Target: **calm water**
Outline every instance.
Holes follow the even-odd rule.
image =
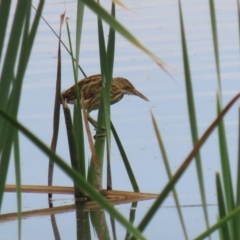
[[[130,80],[139,91],[149,98],[149,103],[132,96],[127,96],[119,103],[112,107],[112,119],[123,143],[142,192],[158,193],[165,185],[168,179],[152,126],[149,109],[153,111],[162,135],[173,172],[177,169],[192,147],[187,111],[180,38],[178,7],[177,1],[127,1],[130,12],[117,7],[117,18],[146,46],[163,60],[178,70],[171,72],[176,82],[172,80],[147,56],[117,34],[114,76],[121,76]],[[57,62],[56,58],[58,42],[44,22],[41,21],[30,62],[26,73],[20,106],[19,120],[41,138],[45,143],[50,144],[52,131],[52,120]],[[209,16],[208,1],[186,1],[182,1],[185,26],[187,37],[197,115],[199,136],[203,133],[216,116],[216,94],[217,84]],[[236,1],[216,1],[216,7],[221,65],[221,73],[224,105],[240,90],[240,83],[239,41],[237,20]],[[188,207],[182,208],[190,239],[196,236],[205,229],[203,214],[201,207],[192,206],[201,204],[194,162],[179,182],[177,188],[181,204]],[[184,239],[173,199],[170,195],[144,233],[148,239]],[[43,185],[47,183],[48,159],[31,144],[25,137],[21,136],[22,184],[38,184]],[[81,46],[81,65],[88,76],[100,72],[96,18],[92,12],[85,7],[85,15]],[[220,171],[217,131],[215,132],[206,143],[201,151],[208,204],[216,204],[215,172]],[[45,4],[43,15],[57,32],[59,28],[59,16],[66,10],[73,38],[75,30],[76,1],[67,1],[66,4],[56,0]],[[23,220],[23,239],[38,239],[54,239],[49,216]],[[237,131],[238,101],[227,115],[225,120],[229,151],[234,177],[237,164]],[[112,154],[113,188],[121,190],[132,190],[120,155],[113,141]],[[64,214],[57,215],[57,222],[62,239],[76,239],[75,211]],[[36,194],[23,194],[23,210],[29,210],[47,207],[47,196]],[[73,82],[71,59],[63,49],[62,58],[62,89],[68,88]],[[62,114],[58,147],[57,151],[64,159],[69,159],[64,119]],[[17,221],[0,224],[0,239],[17,239]],[[3,213],[16,211],[15,194],[5,194],[2,210]],[[72,183],[59,169],[55,168],[54,177],[54,185],[72,186]],[[135,224],[138,224],[153,202],[145,201],[138,204]],[[71,201],[71,197],[54,195],[56,205],[63,205]],[[209,214],[211,225],[216,221],[216,206],[209,206]],[[14,165],[11,163],[7,183],[15,184]],[[116,207],[128,218],[130,204]],[[118,239],[123,239],[126,233],[121,226],[117,225]],[[62,33],[64,42],[68,43],[65,25]],[[101,1],[106,8],[110,7],[109,1]],[[89,146],[86,146],[86,156],[90,158]],[[212,239],[218,239],[217,233]],[[97,116],[94,111],[92,116]]]

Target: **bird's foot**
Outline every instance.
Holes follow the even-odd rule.
[[[96,134],[94,135],[94,139],[99,138],[101,140],[105,140],[106,136],[106,132],[103,132],[99,133],[96,129]]]

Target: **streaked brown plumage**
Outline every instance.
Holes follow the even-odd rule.
[[[99,108],[99,106],[101,91],[102,81],[101,74],[97,74],[83,79],[78,82],[79,89],[83,92],[85,108],[86,108],[88,112],[92,112],[91,111]],[[144,95],[137,91],[131,83],[126,79],[119,77],[112,79],[112,86],[110,98],[110,103],[113,104],[119,101],[123,98],[124,94],[129,94],[137,96],[147,101],[149,101]],[[75,85],[73,85],[73,86],[66,90],[62,92],[62,94],[63,98],[67,100],[68,103],[74,103],[76,100]]]

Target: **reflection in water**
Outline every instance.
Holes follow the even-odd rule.
[[[116,226],[115,222],[116,222],[115,219],[110,216],[111,226],[113,239],[116,240],[117,240],[117,238]]]
[[[38,217],[46,215],[50,215],[52,228],[54,235],[55,239],[61,239],[61,227],[57,223],[56,219],[60,213],[65,213],[71,211],[75,211],[77,239],[93,239],[91,235],[92,233],[91,229],[93,228],[95,233],[99,239],[111,239],[109,231],[109,226],[111,229],[113,238],[116,240],[119,233],[116,231],[115,222],[111,217],[110,220],[110,224],[106,219],[106,213],[99,207],[97,203],[93,202],[88,202],[76,201],[76,203],[71,205],[67,205],[60,207],[54,207],[52,202],[49,203],[50,208],[35,210],[22,213],[22,219],[34,219],[34,217]],[[156,198],[158,196],[154,194],[135,193],[131,192],[110,191],[106,190],[101,193],[114,205],[120,205],[128,203],[132,203],[132,206],[129,210],[129,222],[133,223],[134,222],[137,203],[136,201],[140,200]],[[0,222],[16,221],[19,213],[11,213],[7,214],[0,215]],[[130,236],[126,232],[126,237]]]
[[[41,216],[50,216],[51,220],[52,229],[54,234],[55,239],[61,239],[61,235],[62,229],[61,224],[58,223],[57,219],[64,213],[71,212],[75,211],[76,215],[71,217],[76,219],[76,229],[77,239],[93,239],[93,237],[91,229],[93,228],[95,232],[99,239],[110,239],[110,235],[109,228],[111,228],[112,234],[115,240],[119,234],[116,230],[115,222],[110,216],[110,224],[106,219],[106,213],[99,207],[97,203],[90,201],[84,203],[81,201],[76,201],[75,204],[67,205],[63,202],[64,206],[58,207],[54,207],[52,200],[49,203],[50,208],[41,209],[37,210],[27,211],[22,212],[22,219],[28,219],[33,221]],[[154,199],[159,195],[155,194],[149,194],[145,193],[117,191],[103,190],[101,193],[107,198],[109,202],[120,207],[122,205],[132,203],[132,207],[129,210],[129,222],[134,224],[137,201],[141,201],[149,199]],[[16,221],[18,218],[18,212],[5,214],[0,215],[0,222],[7,222]],[[45,189],[46,194],[50,189]],[[73,188],[71,188],[71,192],[73,193]],[[126,233],[126,237],[130,234]],[[29,189],[28,188],[23,186],[23,188]],[[70,193],[70,189],[67,191]]]
[[[139,202],[133,202],[131,205],[129,217],[129,223],[130,221],[133,225],[135,218],[136,211],[138,203]],[[126,240],[129,239],[130,235],[130,233],[126,232],[125,238]]]
[[[51,214],[50,217],[51,217],[51,221],[53,232],[55,239],[56,240],[60,240],[61,239],[57,224],[56,219],[54,214]]]
[[[91,237],[90,224],[90,220],[89,216],[90,212],[85,210],[84,203],[83,203],[76,201],[76,222],[77,238],[78,240],[85,239],[92,239]],[[99,239],[101,239],[100,237]]]
[[[98,237],[98,239],[110,239],[109,231],[108,226],[106,220],[105,211],[101,210],[102,209],[98,209],[89,212],[92,225]]]

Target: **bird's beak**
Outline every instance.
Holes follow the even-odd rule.
[[[134,88],[131,92],[132,94],[137,96],[141,98],[146,101],[149,101],[148,98],[147,98],[141,93],[135,89]]]

